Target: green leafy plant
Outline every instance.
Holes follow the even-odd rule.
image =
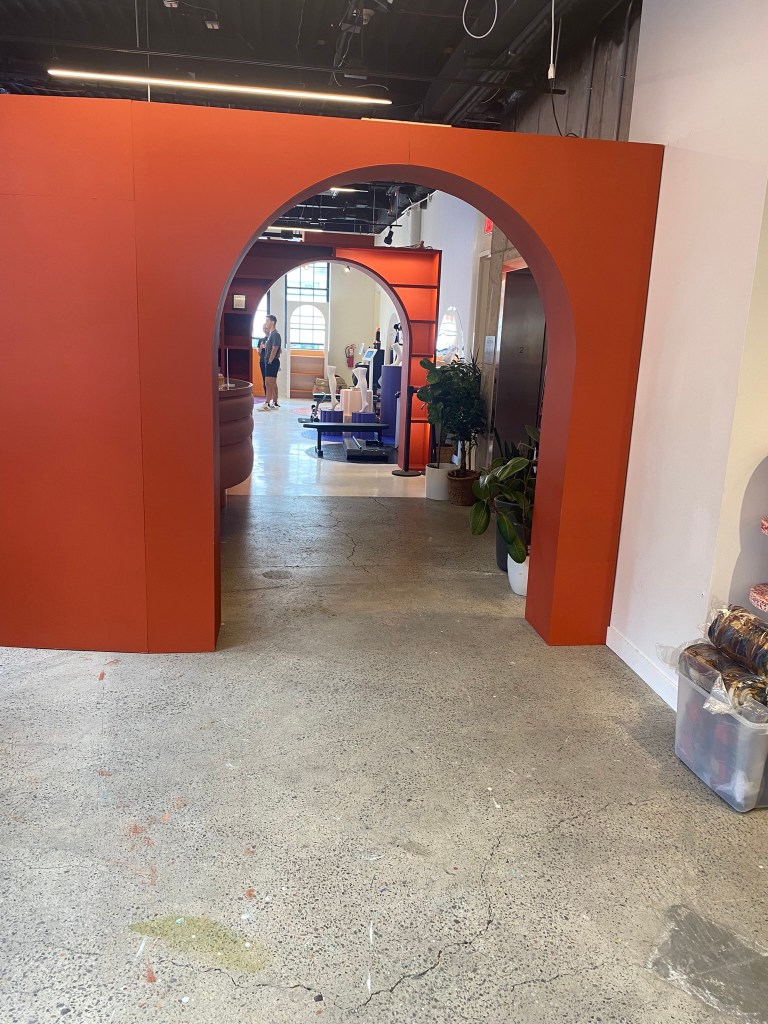
[[[435,458],[436,464],[439,468],[441,451],[446,443],[448,436],[445,420],[445,407],[451,403],[453,391],[453,380],[450,374],[442,373],[442,367],[438,367],[426,359],[422,359],[421,366],[428,369],[427,382],[417,393],[417,398],[426,405],[427,417],[433,429],[436,453]]]
[[[474,357],[469,363],[456,360],[439,366],[425,357],[419,364],[428,371],[426,383],[417,391],[417,398],[427,406],[428,420],[435,428],[439,446],[448,436],[459,442],[460,464],[456,475],[467,476],[472,451],[486,426],[486,412],[481,390],[481,370]]]
[[[475,536],[483,534],[490,524],[492,517],[496,516],[499,531],[507,547],[508,553],[514,562],[523,563],[527,557],[533,519],[538,457],[539,431],[531,427],[525,427],[530,442],[517,445],[508,444],[503,446],[503,454],[492,462],[489,468],[481,471],[480,478],[472,485],[476,501],[470,511],[470,531]]]

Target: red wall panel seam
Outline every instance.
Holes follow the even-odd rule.
[[[135,161],[136,161],[134,105],[132,101],[131,106],[131,177],[133,192],[134,254],[136,293],[136,317],[137,327],[136,336],[137,358],[139,373],[139,428],[142,459],[142,491],[141,500],[144,536],[144,560],[145,620],[144,630],[145,642],[145,651],[149,652],[149,628],[150,610],[147,540],[147,514],[146,505],[144,419],[142,393],[143,374],[142,363],[142,354],[140,341],[141,321],[139,303],[139,269],[137,235],[136,196],[136,184]]]

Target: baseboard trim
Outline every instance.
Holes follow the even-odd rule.
[[[677,706],[677,683],[674,676],[668,676],[660,667],[637,648],[618,631],[609,626],[606,638],[606,645],[642,679],[652,690],[675,711]]]

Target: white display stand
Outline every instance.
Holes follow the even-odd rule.
[[[364,413],[372,411],[372,394],[368,388],[368,366],[364,367],[360,366],[355,368],[358,384],[359,391],[361,398],[361,406],[360,411]]]
[[[353,413],[362,411],[362,397],[359,388],[345,388],[340,390],[340,403],[345,419]]]
[[[335,410],[339,404],[336,395],[336,383],[335,366],[327,365],[327,375],[330,397],[330,406],[331,412]]]

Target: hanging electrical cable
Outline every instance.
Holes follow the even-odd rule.
[[[548,72],[548,80],[553,81],[555,78],[556,73],[555,58],[555,0],[552,0],[551,11],[551,35],[550,62]]]
[[[548,77],[553,116],[558,133],[562,137],[563,133],[559,123],[555,102],[554,93],[554,83],[556,75],[555,32],[555,0],[552,0],[551,21],[551,33],[550,62],[548,70]],[[558,33],[557,47],[559,52],[559,31]]]
[[[295,47],[297,58],[300,57],[300,51],[301,37],[304,17],[306,2],[306,0],[302,0],[302,3],[299,16],[297,34],[295,45]]]
[[[489,29],[483,35],[477,35],[470,30],[467,24],[466,18],[470,0],[465,0],[464,7],[462,13],[462,21],[464,29],[470,37],[477,40],[481,40],[489,36],[495,27],[498,19],[498,0],[494,0],[494,12],[493,21]]]
[[[146,38],[147,60],[147,76],[149,79],[150,73],[150,57],[149,4],[149,0],[146,0],[145,5],[145,18]],[[149,82],[147,82],[147,102],[151,102],[151,86]],[[138,16],[138,0],[136,0],[136,10]]]

